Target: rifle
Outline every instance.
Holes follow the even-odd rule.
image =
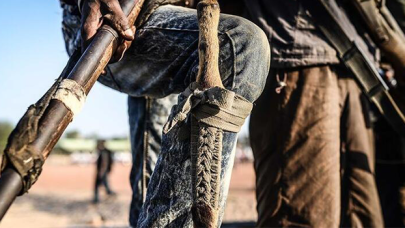
[[[405,37],[400,27],[385,5],[385,1],[375,0],[354,0],[356,1],[348,1],[353,7],[356,13],[360,16],[360,20],[369,33],[384,55],[393,67],[395,71],[398,75],[405,71]],[[398,78],[398,79],[403,81],[405,78]]]
[[[82,54],[77,49],[69,60],[65,68],[55,83],[47,93],[35,104],[30,106],[28,110],[21,119],[9,138],[6,150],[15,149],[27,159],[24,159],[21,165],[13,163],[13,167],[9,164],[5,167],[0,178],[0,221],[17,196],[26,192],[36,180],[41,172],[43,163],[50,154],[53,148],[70,122],[72,121],[74,115],[72,108],[68,108],[63,102],[57,99],[53,99],[53,96],[64,79],[67,79],[75,85],[80,87],[83,92],[87,95],[110,60],[117,48],[119,37],[116,31],[108,25],[104,24],[97,32],[89,46]],[[128,18],[129,24],[134,24],[141,10],[144,0],[120,0],[121,7],[124,13]],[[29,171],[26,167],[30,167]]]
[[[394,99],[387,84],[380,75],[376,66],[371,57],[366,54],[365,48],[360,42],[361,39],[354,28],[348,28],[343,25],[351,24],[346,14],[340,8],[335,1],[329,0],[318,0],[314,1],[308,0],[303,0],[302,3],[310,12],[320,29],[332,44],[337,51],[341,60],[354,75],[360,87],[367,96],[375,105],[379,111],[387,120],[394,129],[401,135],[405,135],[405,116],[401,106],[399,106],[398,99]]]

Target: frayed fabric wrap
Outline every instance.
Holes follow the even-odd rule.
[[[177,125],[179,125],[186,120],[189,113],[190,113],[195,117],[198,122],[202,122],[209,126],[236,133],[239,132],[245,120],[250,113],[253,107],[253,104],[244,98],[232,91],[218,87],[214,87],[204,91],[198,90],[197,83],[193,83],[179,96],[179,103],[172,108],[172,111],[167,123],[164,125],[163,133],[167,133]]]
[[[36,103],[30,106],[22,118],[21,118],[16,127],[9,136],[7,145],[4,151],[1,161],[1,166],[0,168],[1,172],[8,166],[12,166],[21,176],[23,183],[23,190],[19,193],[21,195],[28,191],[37,180],[42,170],[45,159],[41,153],[31,146],[31,144],[37,137],[38,128],[39,122],[42,117],[52,98],[56,92],[62,80],[61,76],[40,100]]]
[[[7,145],[2,156],[0,170],[3,171],[7,166],[11,166],[21,175],[23,183],[23,191],[19,194],[25,194],[37,180],[42,170],[45,159],[40,151],[38,151],[30,145],[37,137],[39,121],[40,121],[51,100],[54,99],[60,100],[74,115],[79,113],[85,101],[86,97],[83,87],[73,80],[67,79],[63,79],[60,77],[40,100],[36,103],[30,106],[9,137]]]
[[[252,109],[253,105],[244,98],[229,90],[219,87],[210,88],[203,91],[199,90],[197,83],[192,83],[179,97],[179,103],[173,107],[170,117],[164,128],[163,132],[166,134],[174,128],[179,128],[178,134],[183,134],[180,132],[187,132],[191,145],[190,151],[191,155],[191,173],[192,183],[193,205],[191,209],[194,223],[194,227],[206,227],[210,228],[217,227],[217,223],[219,218],[219,203],[220,181],[222,154],[222,143],[224,131],[234,132],[238,132]],[[190,116],[191,128],[188,132],[183,130],[187,125],[181,125]]]
[[[216,127],[211,127],[206,124],[199,122],[193,117],[191,117],[191,169],[193,201],[192,212],[194,227],[207,227],[212,228],[217,227],[217,224],[219,216],[219,204],[220,180],[222,156],[222,152],[223,130]]]
[[[64,79],[60,84],[56,92],[51,99],[55,99],[60,101],[72,112],[73,116],[75,116],[81,111],[86,99],[86,94],[82,86],[77,83],[76,81],[68,79]]]

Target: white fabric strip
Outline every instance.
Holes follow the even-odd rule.
[[[69,79],[64,79],[60,84],[55,94],[54,93],[53,99],[55,99],[61,101],[73,114],[73,116],[77,115],[81,110],[84,104],[86,99],[86,95],[84,90],[82,86],[77,83],[76,81]]]

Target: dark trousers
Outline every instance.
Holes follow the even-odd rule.
[[[375,125],[376,162],[376,180],[384,219],[386,227],[405,227],[405,206],[404,202],[405,196],[405,179],[404,175],[405,171],[405,139],[399,136],[382,117]]]
[[[108,176],[108,172],[107,172],[102,175],[97,175],[96,182],[95,181],[94,195],[94,199],[97,200],[99,199],[99,189],[102,184],[104,186],[107,193],[107,194],[111,194],[112,192],[109,186]]]
[[[252,113],[250,123],[251,143],[255,159],[257,207],[258,213],[258,227],[336,227],[343,226],[362,227],[382,227],[383,223],[374,176],[374,158],[371,137],[371,131],[367,128],[360,97],[361,93],[355,82],[347,73],[338,71],[329,66],[321,66],[287,70],[271,70],[267,84]],[[285,80],[287,86],[282,89],[280,94],[275,93],[278,82]]]

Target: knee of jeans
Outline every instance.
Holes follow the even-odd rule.
[[[255,101],[263,91],[270,68],[270,48],[269,41],[263,30],[258,27],[258,26],[247,20],[236,16],[232,21],[234,25],[232,29],[227,32],[230,36],[234,43],[236,67],[234,87],[237,93],[243,96],[251,102]]]

